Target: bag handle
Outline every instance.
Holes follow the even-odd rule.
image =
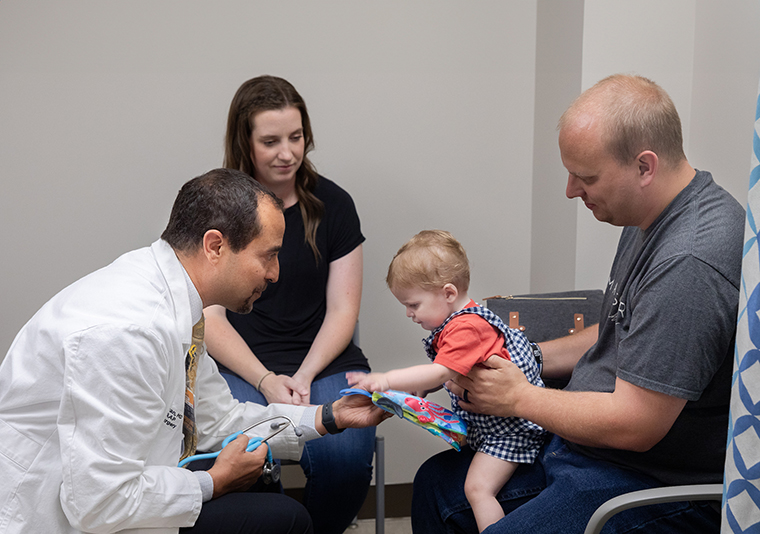
[[[582,330],[585,328],[584,323],[584,318],[583,314],[577,313],[574,316],[574,328],[569,329],[569,334],[573,334]]]
[[[578,332],[584,329],[585,327],[583,314],[579,313],[575,313],[573,323],[574,327],[568,330],[568,334],[573,334]],[[509,328],[518,330],[522,332],[525,332],[525,327],[519,324],[519,312],[511,311],[509,314],[509,322],[508,324]]]

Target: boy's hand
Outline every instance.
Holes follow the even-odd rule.
[[[353,387],[364,389],[369,392],[380,391],[385,391],[391,388],[390,387],[385,373],[373,373],[351,372],[347,372],[346,377],[349,385]]]
[[[431,389],[415,391],[407,392],[409,393],[416,396],[423,398],[424,398],[429,394],[435,392],[439,390],[444,386],[442,385],[439,386]]]

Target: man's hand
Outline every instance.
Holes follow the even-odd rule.
[[[530,384],[522,372],[513,363],[492,355],[481,368],[474,367],[467,377],[456,377],[447,384],[452,392],[462,398],[466,389],[469,402],[459,401],[464,410],[505,417],[514,416],[525,418],[570,441],[586,446],[612,448],[642,452],[650,449],[666,435],[685,405],[686,400],[642,388],[617,378],[614,392],[579,392],[537,387]]]
[[[357,395],[344,396],[333,402],[333,414],[335,419],[336,425],[339,429],[350,428],[360,428],[377,425],[393,415],[373,404],[371,399],[364,395]],[[316,414],[315,425],[319,433],[323,435],[328,433],[322,423],[321,409],[318,409]]]
[[[250,438],[243,433],[222,449],[213,466],[208,471],[212,478],[214,485],[213,498],[219,497],[227,493],[246,490],[256,482],[262,473],[269,445],[263,443],[253,451],[249,452],[245,450]]]
[[[461,399],[459,404],[464,410],[484,414],[506,417],[515,415],[515,405],[520,398],[522,389],[532,387],[520,369],[510,361],[496,355],[492,355],[480,366],[474,366],[467,376],[458,375],[447,383],[450,390]],[[467,402],[463,401],[467,390]]]

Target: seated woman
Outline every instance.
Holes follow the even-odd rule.
[[[206,340],[209,353],[214,357],[237,400],[262,403],[316,404],[336,399],[346,386],[345,371],[370,371],[366,357],[352,341],[360,306],[362,283],[362,235],[358,215],[350,195],[334,183],[318,174],[306,156],[314,145],[308,113],[304,101],[290,83],[278,77],[261,76],[243,83],[233,99],[229,112],[225,146],[225,167],[244,171],[273,191],[284,202],[286,226],[280,258],[279,282],[270,285],[256,301],[250,314],[242,315],[216,308],[206,309]],[[354,518],[366,498],[371,477],[375,427],[350,430],[307,443],[300,462],[307,480],[303,502],[312,517],[316,533],[342,533]]]

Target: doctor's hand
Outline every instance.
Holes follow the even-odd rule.
[[[296,404],[300,404],[300,400],[304,397],[309,398],[310,390],[296,380],[286,375],[281,375],[272,373],[264,378],[261,382],[260,391],[265,397],[268,403]]]
[[[339,429],[352,428],[360,428],[377,425],[393,415],[373,404],[371,399],[364,395],[346,395],[333,402],[332,407],[336,425]],[[322,424],[322,408],[317,410],[315,418],[315,425],[320,434],[325,435],[327,431]]]
[[[458,375],[447,383],[450,391],[459,397],[459,406],[467,411],[504,417],[516,416],[515,406],[525,388],[533,387],[519,368],[510,361],[496,355],[492,355],[480,366],[473,367],[467,376]],[[467,393],[465,402],[465,389]]]
[[[246,451],[249,440],[248,436],[242,434],[222,449],[214,464],[208,471],[214,482],[213,498],[219,497],[227,493],[246,490],[256,482],[262,473],[268,449],[268,444],[264,443],[251,452]]]

